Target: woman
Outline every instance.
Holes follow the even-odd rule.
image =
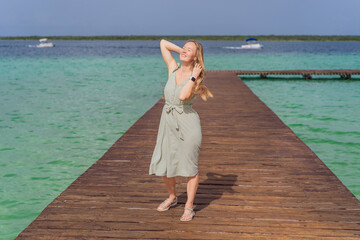
[[[202,136],[200,120],[198,113],[192,107],[197,95],[201,96],[203,100],[207,101],[207,96],[214,97],[203,83],[204,78],[206,73],[204,68],[203,53],[203,48],[201,44],[194,40],[188,40],[182,48],[166,40],[162,39],[160,42],[160,47],[163,58],[168,68],[169,77],[165,86],[163,99],[165,99],[165,104],[162,111],[158,131],[156,144],[153,153],[149,169],[149,175],[154,174],[158,176],[162,176],[166,185],[169,197],[161,203],[157,209],[159,211],[165,211],[177,204],[177,198],[175,190],[175,176],[182,176],[188,178],[187,185],[187,201],[185,206],[184,213],[180,219],[182,221],[188,221],[192,220],[195,214],[193,204],[199,181],[198,166],[198,157],[201,146]],[[180,67],[172,56],[170,50],[180,54],[181,67]]]

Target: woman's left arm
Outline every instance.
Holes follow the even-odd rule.
[[[193,81],[189,79],[186,84],[185,84],[181,90],[179,95],[179,99],[182,101],[186,100],[190,97],[192,90],[195,85],[196,79],[194,83]],[[193,70],[192,77],[196,78],[197,79],[201,72],[201,65],[197,63],[196,63]]]

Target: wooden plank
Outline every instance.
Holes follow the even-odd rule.
[[[166,189],[161,177],[148,175],[148,169],[155,144],[160,115],[165,100],[160,100],[149,110],[117,140],[101,158],[88,169],[51,203],[41,213],[31,224],[18,235],[16,239],[206,239],[360,239],[360,202],[341,182],[307,145],[303,142],[236,76],[237,72],[223,71],[209,71],[205,80],[206,84],[213,93],[215,97],[205,102],[198,97],[194,104],[194,108],[199,114],[202,126],[203,140],[199,158],[199,171],[200,181],[195,201],[196,217],[190,222],[179,222],[186,200],[186,178],[176,177],[179,205],[165,212],[157,212],[155,207],[167,197]]]

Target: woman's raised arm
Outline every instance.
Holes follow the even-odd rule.
[[[171,74],[178,66],[177,63],[173,57],[172,56],[170,51],[172,51],[180,54],[182,48],[169,41],[162,39],[160,42],[160,47],[163,58],[168,68],[169,72],[169,78]]]

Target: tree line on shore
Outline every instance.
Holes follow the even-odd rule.
[[[174,41],[175,40],[185,40],[192,39],[202,41],[208,40],[237,41],[244,41],[248,38],[253,37],[260,41],[360,41],[360,35],[250,35],[184,35],[115,35],[93,36],[37,36],[6,36],[0,37],[0,40],[38,40],[42,38],[47,38],[53,40],[158,40],[165,39]]]

